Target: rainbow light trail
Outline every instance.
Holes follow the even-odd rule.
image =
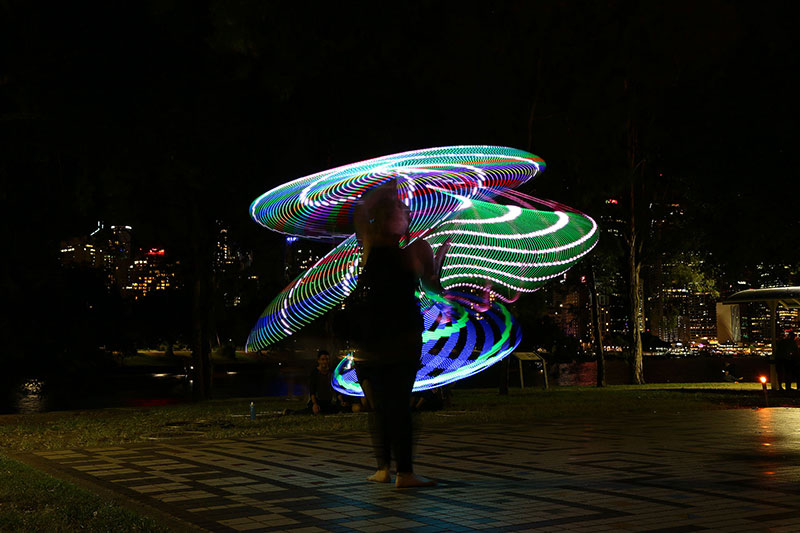
[[[420,391],[445,385],[478,373],[501,360],[513,351],[522,339],[520,329],[510,312],[501,304],[495,301],[487,310],[483,301],[472,294],[462,293],[458,297],[468,305],[453,304],[459,311],[458,318],[448,323],[441,322],[441,312],[436,305],[426,306],[423,311],[425,330],[423,334],[422,365],[415,380],[414,391]],[[333,373],[332,386],[339,392],[353,396],[363,396],[352,362],[352,356],[348,356],[339,363]]]
[[[459,319],[444,325],[435,319],[442,312],[428,295],[419,295],[426,328],[423,338],[422,368],[417,376],[414,391],[437,387],[477,373],[510,354],[522,338],[517,324],[502,302],[514,301],[521,293],[535,291],[547,281],[564,273],[596,245],[599,230],[593,219],[559,204],[542,202],[553,210],[533,210],[523,194],[509,191],[541,172],[546,164],[537,156],[515,149],[492,146],[459,146],[421,150],[382,157],[325,171],[284,184],[262,195],[250,206],[251,216],[259,223],[278,232],[309,238],[343,237],[343,241],[276,296],[258,320],[247,341],[247,350],[257,350],[286,338],[331,309],[341,305],[356,286],[362,253],[354,234],[353,214],[357,201],[367,190],[393,179],[398,179],[398,195],[412,210],[411,239],[425,238],[435,251],[448,237],[452,243],[442,269],[441,284],[461,301],[449,303],[461,312]],[[334,371],[333,385],[338,391],[353,395],[362,394],[347,358]],[[491,200],[499,195],[522,205],[500,205]]]

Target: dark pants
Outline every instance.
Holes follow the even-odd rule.
[[[356,366],[358,379],[371,408],[369,423],[374,451],[379,469],[389,469],[393,452],[398,472],[409,473],[413,471],[412,461],[413,427],[410,406],[410,398],[418,366],[405,364],[369,365],[361,365]]]

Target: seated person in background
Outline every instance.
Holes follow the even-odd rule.
[[[413,394],[411,398],[411,407],[412,411],[430,411],[441,410],[444,406],[444,390],[440,387],[430,389]]]
[[[730,362],[726,362],[724,367],[722,371],[723,377],[723,381],[728,382],[737,383],[742,380],[742,377],[737,374],[736,368],[734,364]]]
[[[320,350],[317,355],[317,365],[312,371],[309,377],[309,390],[310,398],[307,406],[313,414],[325,414],[338,413],[350,407],[342,395],[333,390],[331,383],[332,371],[330,367],[330,354],[325,350]]]
[[[325,350],[320,350],[317,355],[317,366],[313,369],[308,378],[309,398],[306,408],[298,410],[285,409],[283,415],[332,414],[350,410],[350,406],[343,396],[334,391],[331,384],[332,370],[330,366],[330,354]]]

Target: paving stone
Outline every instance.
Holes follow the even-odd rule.
[[[216,531],[443,531],[674,531],[800,531],[800,410],[777,408],[757,410],[726,410],[614,420],[571,420],[543,422],[534,426],[484,425],[473,428],[425,428],[418,443],[415,468],[423,475],[440,481],[437,488],[396,491],[391,484],[369,484],[363,478],[374,471],[368,434],[344,434],[217,440],[169,441],[119,447],[35,452],[37,459],[64,476],[81,478],[173,515],[198,527]]]

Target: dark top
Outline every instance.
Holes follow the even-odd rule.
[[[358,322],[360,332],[356,339],[359,350],[358,360],[372,364],[389,364],[400,363],[419,364],[422,344],[423,320],[415,293],[419,288],[419,278],[413,268],[413,264],[408,250],[397,247],[374,247],[370,251],[365,267],[359,277],[354,320]]]
[[[309,392],[310,396],[316,396],[318,403],[333,403],[333,390],[331,384],[331,373],[323,374],[315,367],[312,371],[309,377]]]

